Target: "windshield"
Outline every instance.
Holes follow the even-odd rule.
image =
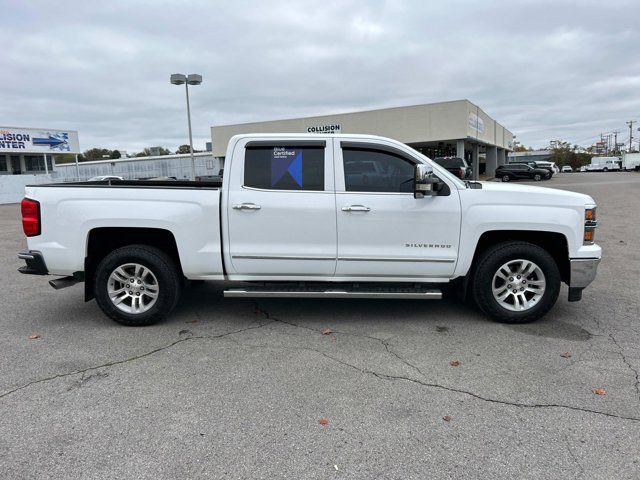
[[[445,168],[453,168],[466,167],[463,159],[455,157],[435,157],[434,161]]]

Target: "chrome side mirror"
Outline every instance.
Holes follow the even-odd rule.
[[[414,199],[422,198],[425,196],[432,196],[434,193],[434,186],[439,180],[433,176],[433,170],[430,165],[422,164],[416,164],[414,172]]]

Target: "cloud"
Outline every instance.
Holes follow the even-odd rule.
[[[67,1],[54,8],[46,1],[29,2],[0,0],[3,22],[0,31],[3,100],[0,104],[0,124],[78,129],[82,148],[101,146],[134,151],[156,144],[174,149],[187,141],[184,90],[168,83],[170,73],[202,73],[204,84],[190,89],[195,143],[200,149],[208,139],[211,125],[331,113],[468,98],[515,133],[523,144],[538,147],[555,138],[588,143],[600,133],[624,128],[626,120],[635,119],[640,109],[638,84],[640,32],[636,27],[640,12],[638,1],[583,2],[563,1],[455,1],[446,2],[359,0],[308,2],[238,0],[234,2],[125,1],[105,2]]]

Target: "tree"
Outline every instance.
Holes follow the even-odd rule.
[[[178,154],[186,154],[190,153],[190,146],[185,144],[183,145],[182,145],[177,149],[175,153]]]
[[[532,151],[532,149],[531,147],[527,147],[523,145],[517,145],[514,149],[515,152],[521,152]]]
[[[83,157],[82,161],[86,161],[103,160],[106,155],[109,159],[112,152],[108,149],[100,148],[94,148],[87,150],[83,153],[82,157]]]
[[[569,144],[571,143],[558,140],[555,140],[550,143],[549,149],[553,152],[548,161],[554,162],[561,167],[567,165],[571,166],[575,171],[581,167],[590,163],[590,155],[586,153],[578,153],[579,146]]]
[[[149,147],[142,149],[144,150],[140,152],[136,154],[135,153],[135,157],[143,157],[159,155],[170,155],[171,153],[169,150],[163,147]]]
[[[121,158],[121,153],[118,151],[120,150],[113,150],[110,155],[110,158],[113,159],[117,159]]]

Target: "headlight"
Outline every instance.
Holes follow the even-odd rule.
[[[595,240],[595,231],[597,226],[596,213],[596,207],[585,207],[584,226],[584,230],[583,245],[590,245],[594,244]]]

